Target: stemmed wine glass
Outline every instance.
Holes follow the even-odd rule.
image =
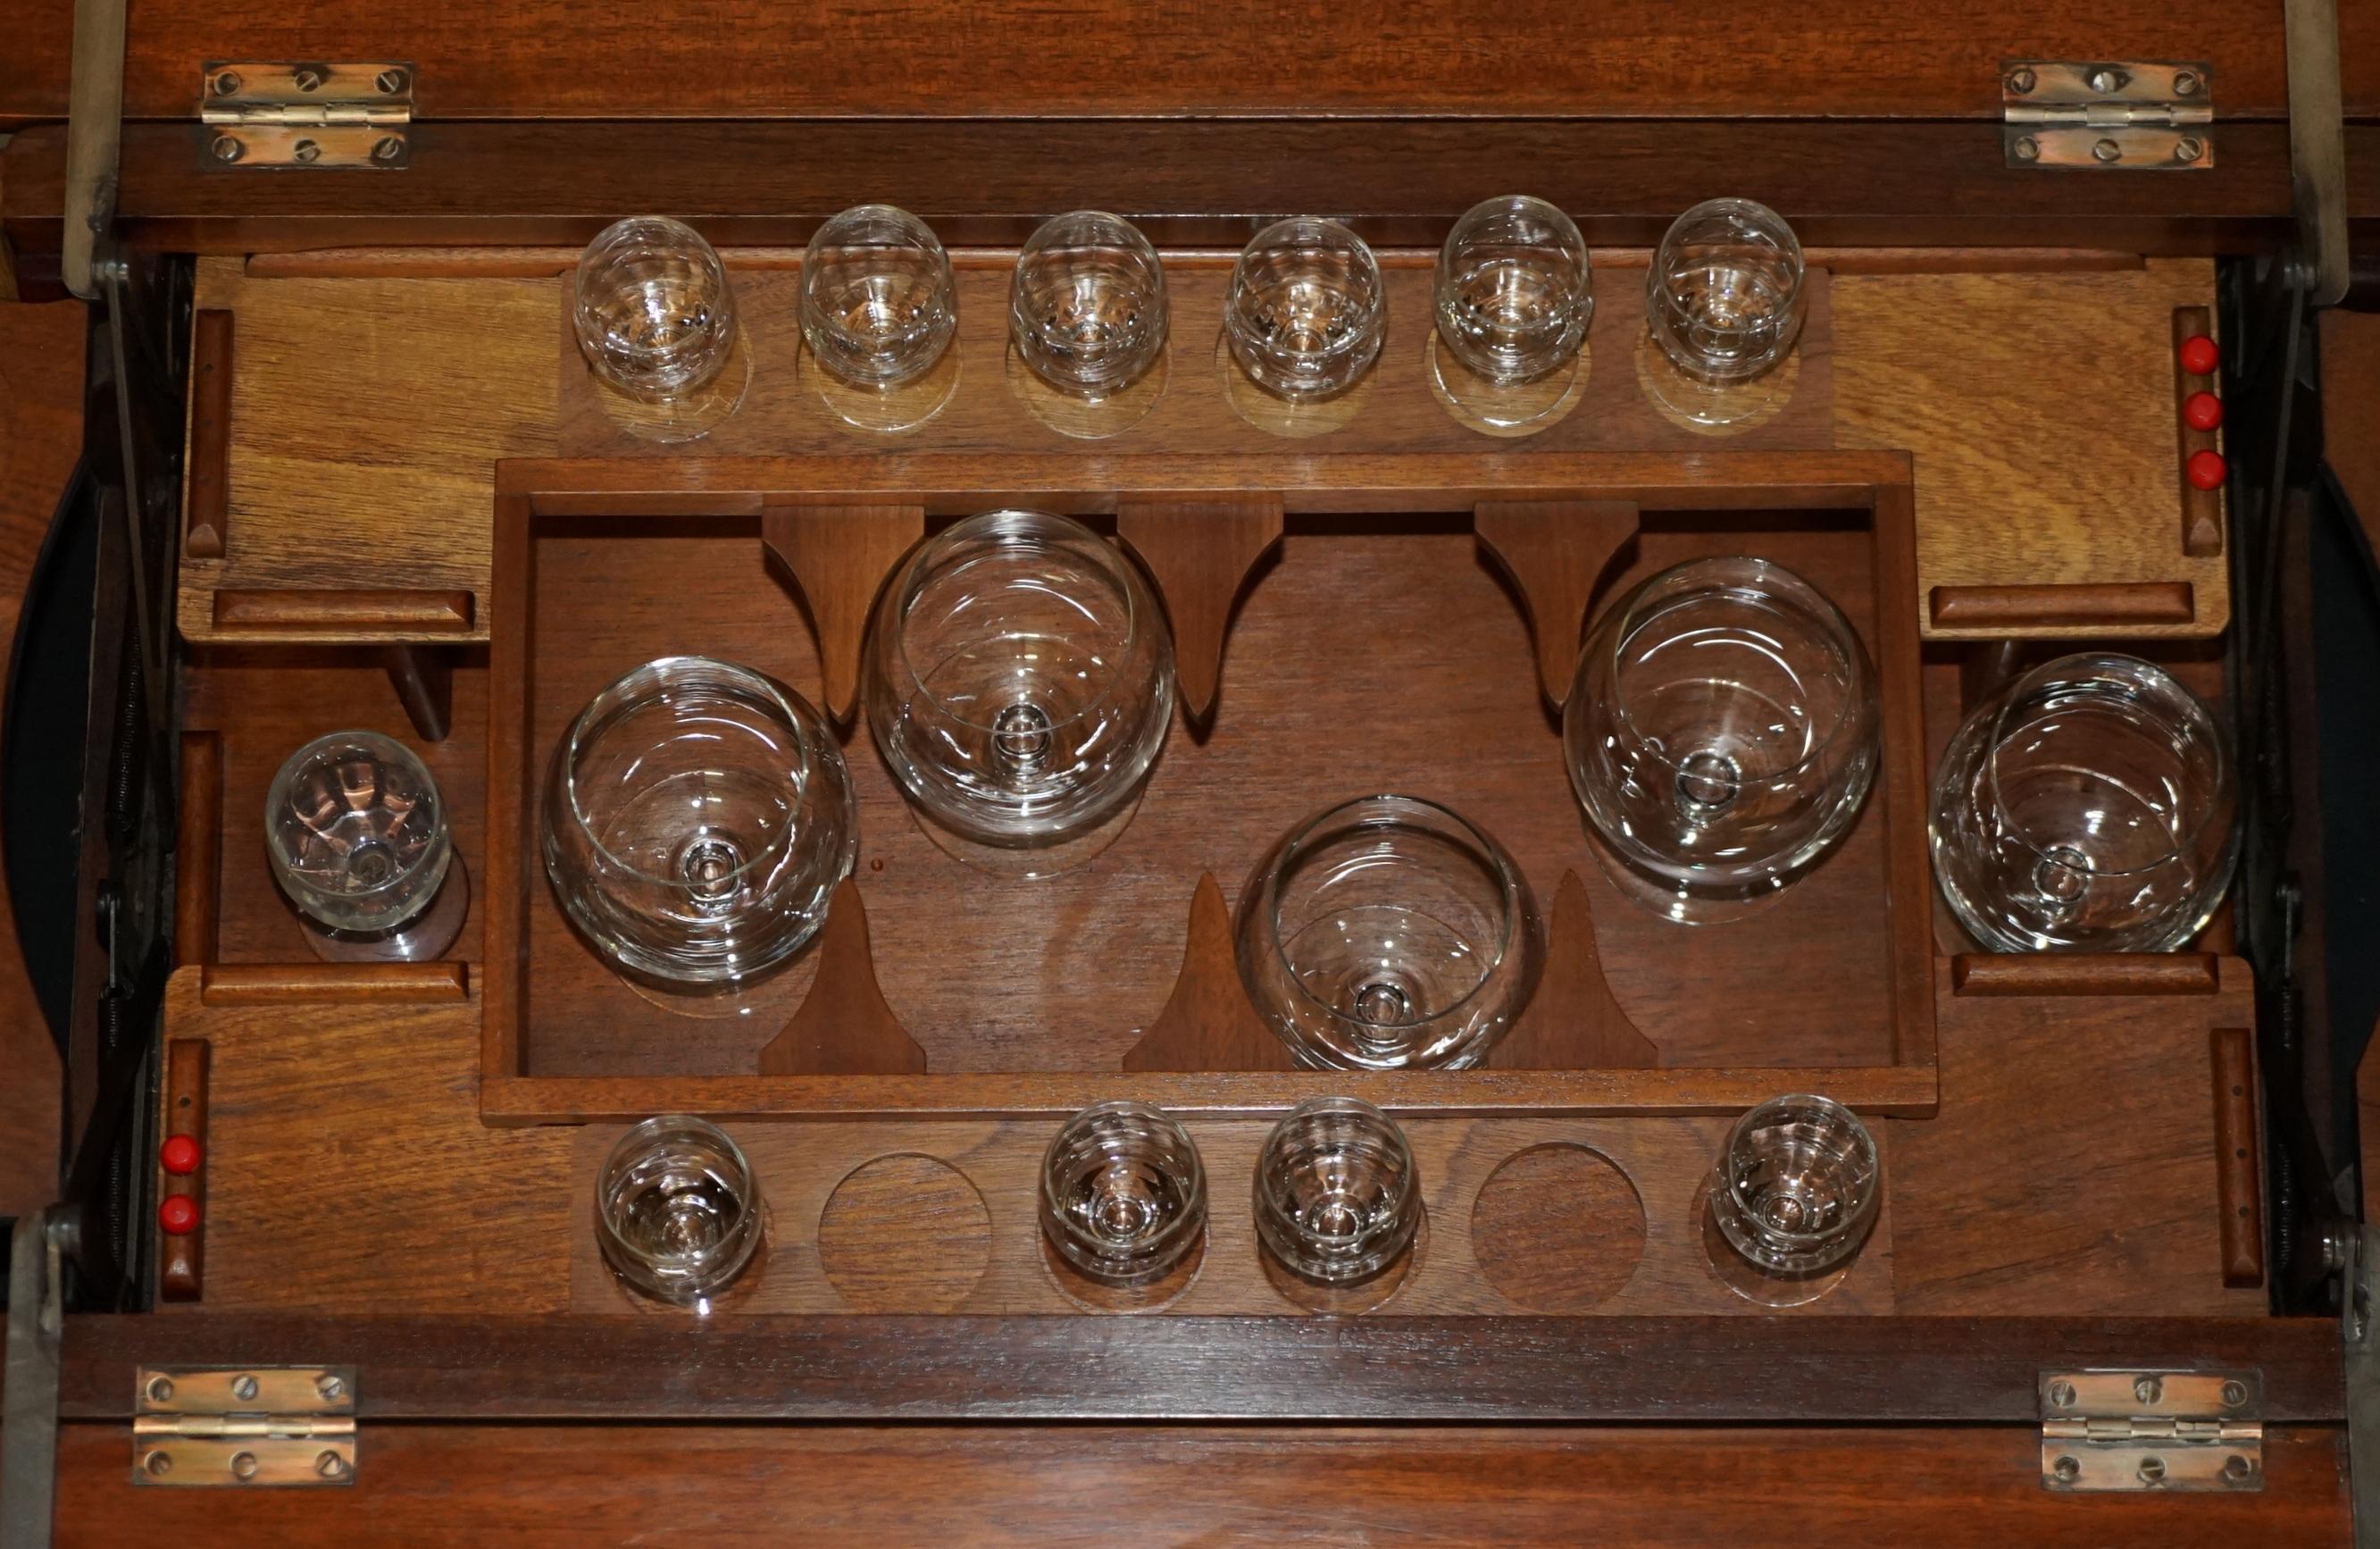
[[[804,250],[798,308],[802,333],[817,368],[815,385],[831,410],[856,428],[890,434],[913,429],[940,411],[955,391],[957,358],[951,348],[957,326],[957,291],[947,252],[925,221],[892,205],[867,204],[845,210],[822,224]]]
[[[1144,417],[1160,394],[1169,317],[1162,262],[1148,238],[1130,223],[1101,211],[1076,211],[1054,217],[1038,228],[1020,251],[1012,282],[1010,313],[1014,359],[1029,372],[1029,383],[1018,383],[1019,395],[1038,418],[1064,433],[1088,438],[1118,433]]]
[[[1547,427],[1575,403],[1582,380],[1582,354],[1595,305],[1587,247],[1578,228],[1560,209],[1541,199],[1513,194],[1485,201],[1457,221],[1439,253],[1434,287],[1436,325],[1429,357],[1432,383],[1440,399],[1458,418],[1491,433],[1515,434]]]
[[[1184,1127],[1161,1110],[1145,1104],[1116,1100],[1093,1105],[1070,1118],[1052,1138],[1042,1163],[1040,1213],[1044,1235],[1062,1260],[1086,1277],[1111,1287],[1142,1286],[1161,1278],[1183,1263],[1201,1242],[1207,1210],[1206,1177],[1197,1148]]]
[[[1240,253],[1226,289],[1223,336],[1237,371],[1227,375],[1227,391],[1236,409],[1264,428],[1293,435],[1337,427],[1337,416],[1313,416],[1314,407],[1350,392],[1368,372],[1380,351],[1387,327],[1386,287],[1370,246],[1336,221],[1303,216],[1279,221],[1260,231]],[[1254,385],[1254,394],[1238,390],[1242,382]]]
[[[624,1284],[643,1296],[707,1312],[713,1299],[750,1268],[765,1238],[765,1212],[758,1180],[745,1153],[725,1132],[701,1118],[674,1114],[647,1119],[625,1133],[605,1157],[596,1189],[596,1228],[601,1254]]]
[[[267,857],[277,883],[309,926],[308,945],[324,959],[421,961],[437,958],[454,943],[467,914],[468,889],[443,802],[431,772],[408,748],[379,734],[358,730],[334,733],[307,743],[285,761],[269,787],[264,809]]]
[[[1851,1110],[1822,1095],[1796,1094],[1770,1099],[1744,1114],[1733,1127],[1714,1166],[1706,1202],[1706,1250],[1721,1282],[1748,1299],[1777,1307],[1805,1304],[1830,1290],[1865,1243],[1876,1219],[1881,1195],[1881,1170],[1874,1136]]]
[[[695,229],[669,217],[649,215],[625,218],[606,228],[587,246],[575,273],[573,315],[576,336],[613,421],[640,438],[662,442],[687,441],[704,436],[739,406],[750,376],[748,352],[743,348],[734,292],[717,253]]]
[[[1804,251],[1790,226],[1774,211],[1746,199],[1715,199],[1696,205],[1674,221],[1655,253],[1647,279],[1646,329],[1655,352],[1641,362],[1640,378],[1664,407],[1692,424],[1719,428],[1749,420],[1779,401],[1785,385],[1776,373],[1798,337],[1807,308]]]
[[[1393,1266],[1411,1248],[1423,1215],[1419,1172],[1402,1129],[1377,1107],[1351,1097],[1321,1097],[1300,1104],[1273,1128],[1262,1147],[1253,1178],[1253,1208],[1258,1238],[1266,1251],[1292,1274],[1319,1285],[1344,1287],[1374,1279]]]

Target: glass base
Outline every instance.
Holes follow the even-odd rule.
[[[1111,1285],[1083,1275],[1061,1256],[1044,1234],[1040,1236],[1039,1248],[1044,1271],[1053,1287],[1073,1305],[1091,1312],[1129,1314],[1157,1311],[1178,1300],[1199,1276],[1207,1249],[1207,1234],[1202,1230],[1196,1242],[1178,1263],[1152,1279],[1130,1285]]]
[[[1274,395],[1247,376],[1231,351],[1228,337],[1219,332],[1215,351],[1216,367],[1227,403],[1244,421],[1268,433],[1289,439],[1304,439],[1322,435],[1343,428],[1360,415],[1372,392],[1378,363],[1349,387],[1327,397],[1293,399]]]
[[[1791,872],[1747,885],[1738,884],[1721,888],[1691,888],[1669,876],[1640,868],[1611,847],[1591,822],[1585,824],[1589,846],[1602,872],[1630,903],[1677,924],[1698,925],[1727,923],[1757,914],[1774,906],[1784,891],[1816,863],[1815,860]]]
[[[1735,1250],[1718,1225],[1710,1201],[1710,1185],[1707,1178],[1696,1192],[1692,1208],[1704,1250],[1706,1265],[1715,1280],[1738,1297],[1761,1306],[1780,1309],[1807,1305],[1834,1291],[1859,1261],[1857,1250],[1841,1263],[1826,1270],[1801,1275],[1774,1274],[1748,1262]]]
[[[1705,382],[1683,373],[1647,333],[1639,335],[1635,363],[1640,384],[1647,398],[1664,417],[1682,428],[1703,434],[1722,435],[1744,433],[1775,417],[1791,398],[1799,375],[1799,353],[1791,353],[1773,370],[1749,380],[1721,384]]]
[[[681,1299],[652,1294],[637,1285],[610,1256],[610,1251],[599,1242],[599,1253],[614,1296],[613,1311],[672,1318],[706,1317],[721,1311],[755,1310],[749,1305],[758,1299],[773,1244],[773,1218],[765,1197],[761,1202],[761,1236],[746,1262],[722,1284]]]
[[[849,428],[872,435],[898,435],[915,431],[942,413],[956,395],[960,375],[960,352],[953,342],[931,369],[917,379],[887,389],[845,382],[825,370],[806,344],[799,352],[796,374],[807,382],[832,417]]]
[[[318,958],[334,962],[419,962],[438,959],[452,946],[468,917],[469,892],[468,870],[459,850],[451,854],[446,877],[427,908],[409,921],[390,930],[370,933],[328,928],[301,914],[309,945]]]
[[[1309,1311],[1344,1316],[1369,1311],[1386,1304],[1413,1275],[1427,1250],[1430,1227],[1427,1209],[1423,1210],[1412,1240],[1404,1251],[1370,1277],[1354,1283],[1333,1284],[1311,1280],[1285,1265],[1259,1238],[1257,1251],[1264,1275],[1272,1288],[1288,1301]]]
[[[701,439],[738,410],[754,375],[747,332],[739,324],[734,346],[720,372],[705,386],[683,396],[663,400],[649,400],[632,396],[590,372],[590,382],[609,421],[624,433],[639,440],[658,444],[679,444]]]
[[[1039,880],[1081,869],[1111,846],[1134,820],[1146,793],[1146,777],[1115,811],[1092,827],[1053,843],[1032,845],[1001,845],[963,835],[940,823],[914,802],[905,802],[920,831],[945,854],[976,870],[1007,880]]]
[[[1424,347],[1425,373],[1439,404],[1460,423],[1486,434],[1510,439],[1534,435],[1563,421],[1581,402],[1592,364],[1586,346],[1567,364],[1536,380],[1502,387],[1476,375],[1455,359],[1434,328]]]
[[[1094,400],[1057,390],[1032,371],[1011,341],[1003,367],[1011,393],[1038,422],[1058,433],[1077,439],[1093,440],[1114,436],[1131,429],[1145,420],[1164,395],[1171,351],[1162,352],[1142,375],[1120,390]]]

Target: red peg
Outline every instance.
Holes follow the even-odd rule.
[[[2227,461],[2220,453],[2211,450],[2200,450],[2191,455],[2186,463],[2187,477],[2192,484],[2200,490],[2210,491],[2220,488],[2225,482],[2228,471]]]
[[[2209,337],[2201,334],[2184,340],[2179,348],[2179,360],[2184,371],[2193,375],[2205,376],[2213,374],[2219,365],[2220,356],[2217,345]]]
[[[202,1157],[200,1144],[194,1138],[187,1135],[176,1135],[166,1139],[160,1147],[160,1159],[164,1171],[174,1176],[188,1176],[197,1171]]]
[[[2223,421],[2223,409],[2221,400],[2210,392],[2199,391],[2190,395],[2184,402],[2182,410],[2185,421],[2192,428],[2201,431],[2211,431],[2220,426]]]
[[[198,1226],[200,1212],[196,1201],[187,1196],[171,1196],[163,1201],[158,1208],[158,1220],[161,1228],[169,1235],[181,1236],[190,1234]]]

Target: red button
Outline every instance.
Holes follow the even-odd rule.
[[[2228,470],[2226,460],[2221,454],[2211,450],[2202,450],[2192,454],[2187,462],[2186,469],[2190,482],[2198,489],[2209,491],[2219,488],[2225,482]]]
[[[162,1201],[158,1210],[158,1224],[166,1234],[176,1236],[188,1235],[198,1226],[200,1211],[195,1201],[186,1196],[174,1196]]]
[[[2191,394],[2184,403],[2182,412],[2186,422],[2192,428],[2203,431],[2211,431],[2221,425],[2223,419],[2222,401],[2210,392],[2200,391]]]
[[[200,1165],[201,1153],[199,1142],[190,1136],[177,1135],[167,1138],[160,1147],[160,1160],[167,1174],[185,1176],[194,1173]]]
[[[2220,358],[2218,348],[2212,339],[2204,335],[2195,335],[2184,341],[2179,348],[2179,358],[2183,370],[2194,375],[2210,375],[2218,368]]]

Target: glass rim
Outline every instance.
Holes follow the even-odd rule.
[[[1866,1177],[1861,1183],[1855,1209],[1844,1211],[1837,1226],[1818,1232],[1799,1232],[1761,1224],[1758,1235],[1780,1244],[1815,1247],[1824,1244],[1871,1215],[1881,1194],[1882,1159],[1872,1130],[1849,1105],[1819,1093],[1803,1092],[1780,1094],[1759,1102],[1738,1117],[1730,1127],[1715,1166],[1716,1181],[1738,1209],[1749,1213],[1750,1205],[1740,1193],[1727,1163],[1755,1121],[1778,1109],[1794,1105],[1815,1108],[1828,1117],[1843,1123],[1856,1138],[1870,1162]]]
[[[1800,593],[1804,611],[1844,643],[1853,692],[1846,696],[1826,731],[1792,763],[1746,784],[1768,785],[1795,776],[1828,754],[1849,726],[1866,717],[1858,714],[1866,701],[1865,689],[1873,676],[1864,645],[1855,627],[1826,593],[1791,568],[1756,555],[1707,555],[1681,562],[1647,578],[1617,604],[1609,646],[1604,654],[1614,688],[1609,701],[1614,719],[1663,769],[1682,773],[1683,763],[1672,759],[1639,725],[1618,689],[1620,654],[1633,634],[1640,608],[1655,587],[1692,572],[1718,572],[1735,567],[1750,567],[1785,582],[1784,590]],[[1735,592],[1746,589],[1722,584],[1710,590]]]
[[[1399,1164],[1404,1185],[1398,1192],[1400,1219],[1405,1213],[1403,1207],[1419,1197],[1419,1166],[1403,1128],[1383,1109],[1361,1098],[1339,1094],[1327,1094],[1300,1101],[1274,1124],[1260,1145],[1253,1176],[1255,1191],[1264,1203],[1278,1213],[1283,1201],[1279,1191],[1268,1186],[1269,1166],[1290,1127],[1301,1119],[1325,1116],[1348,1116],[1366,1123],[1385,1139],[1390,1151]]]
[[[684,878],[653,872],[617,855],[598,837],[580,803],[576,758],[601,711],[607,714],[625,704],[638,678],[658,682],[662,673],[676,667],[713,673],[774,704],[799,740],[802,770],[792,811],[797,814],[811,812],[808,766],[817,755],[809,732],[803,725],[795,699],[759,671],[732,662],[696,653],[654,658],[621,675],[598,692],[576,716],[557,750],[567,818],[602,863],[626,877],[667,890],[683,891],[691,886]],[[763,846],[738,866],[716,880],[721,884],[743,879],[791,845],[795,824],[787,823]]]
[[[2214,778],[2206,802],[2189,831],[2143,865],[2119,869],[2091,869],[2086,874],[2094,879],[2142,876],[2168,867],[2198,848],[2227,802],[2234,778],[2230,756],[2213,710],[2202,699],[2165,669],[2144,659],[2116,652],[2093,651],[2068,653],[2028,670],[2002,687],[1990,726],[1991,744],[1983,764],[1995,816],[1999,819],[2002,831],[2031,855],[2048,862],[2053,846],[2046,847],[2011,818],[2001,789],[1998,762],[2009,716],[2020,701],[2057,672],[2145,677],[2149,688],[2174,700],[2194,730],[2201,731],[2214,755]]]
[[[1439,266],[1441,273],[1465,226],[1475,218],[1494,213],[1509,213],[1524,212],[1548,221],[1565,240],[1556,245],[1566,247],[1574,240],[1578,250],[1578,268],[1583,276],[1591,270],[1591,255],[1585,238],[1573,220],[1558,205],[1541,197],[1522,192],[1493,196],[1475,203],[1456,219],[1439,250]]]
[[[939,555],[935,552],[986,533],[1002,543],[1012,539],[997,530],[1022,518],[1026,523],[1048,524],[1046,532],[1031,535],[1032,541],[1056,539],[1079,542],[1099,555],[1099,565],[1110,569],[1125,606],[1125,633],[1114,663],[1101,679],[1099,691],[1079,711],[1037,730],[1051,734],[1083,721],[1106,705],[1123,683],[1126,663],[1142,645],[1147,620],[1137,596],[1132,560],[1088,527],[1070,517],[1022,507],[1002,507],[967,517],[922,541],[902,573],[897,590],[887,593],[892,611],[887,621],[893,629],[892,650],[915,694],[953,724],[973,731],[1001,736],[1001,728],[993,722],[970,719],[928,688],[911,658],[902,623]]]
[[[1342,241],[1362,259],[1359,267],[1371,277],[1363,314],[1366,324],[1385,318],[1387,308],[1386,283],[1371,245],[1343,223],[1329,216],[1293,215],[1269,223],[1245,243],[1234,262],[1224,301],[1226,329],[1236,339],[1244,331],[1232,325],[1237,314],[1236,299],[1245,291],[1248,255],[1278,234],[1290,229],[1308,230]],[[1302,361],[1329,361],[1379,347],[1368,327],[1351,329],[1342,339],[1312,350],[1264,346],[1264,353],[1277,359]]]
[[[1656,248],[1648,274],[1648,287],[1657,292],[1663,291],[1666,267],[1661,259],[1673,250],[1672,242],[1691,220],[1719,213],[1745,215],[1762,227],[1771,227],[1783,238],[1777,249],[1793,261],[1793,279],[1781,305],[1788,313],[1797,305],[1806,286],[1808,266],[1805,250],[1791,225],[1776,210],[1759,201],[1740,197],[1727,196],[1700,201],[1673,220]],[[1754,325],[1738,324],[1720,331],[1731,334],[1757,332]]]
[[[694,1263],[705,1263],[746,1226],[759,1208],[757,1177],[747,1154],[727,1130],[701,1116],[681,1113],[650,1116],[623,1133],[606,1153],[599,1171],[594,1194],[594,1211],[599,1230],[607,1241],[640,1262],[650,1262],[654,1256],[635,1248],[619,1229],[605,1206],[612,1178],[633,1146],[647,1145],[671,1130],[687,1130],[718,1146],[734,1165],[737,1174],[736,1219],[716,1245],[695,1257]]]
[[[1070,1239],[1085,1246],[1094,1258],[1110,1262],[1127,1262],[1148,1257],[1190,1229],[1204,1229],[1208,1184],[1203,1156],[1184,1126],[1175,1116],[1160,1106],[1135,1099],[1110,1099],[1087,1105],[1062,1121],[1043,1152],[1039,1190],[1045,1222],[1054,1220]],[[1066,1140],[1094,1120],[1110,1116],[1127,1116],[1150,1122],[1177,1140],[1189,1163],[1190,1197],[1198,1208],[1181,1211],[1151,1235],[1135,1240],[1128,1253],[1118,1253],[1104,1240],[1084,1232],[1064,1210],[1051,1181],[1051,1165]]]
[[[1348,799],[1314,813],[1289,831],[1280,842],[1265,901],[1267,933],[1273,955],[1294,993],[1332,1022],[1356,1028],[1376,1028],[1381,1026],[1336,1009],[1311,992],[1288,958],[1280,921],[1280,879],[1287,874],[1292,860],[1310,843],[1328,821],[1358,808],[1380,803],[1418,809],[1451,822],[1470,844],[1497,884],[1503,909],[1503,927],[1493,958],[1483,966],[1476,982],[1445,1007],[1402,1028],[1422,1028],[1455,1016],[1480,995],[1516,948],[1529,903],[1525,880],[1516,861],[1483,829],[1449,806],[1427,799],[1385,792]],[[1357,827],[1387,827],[1398,821],[1354,824]],[[1310,1099],[1308,1103],[1362,1101],[1352,1099]]]
[[[381,733],[356,728],[329,733],[308,741],[285,759],[269,786],[264,805],[267,840],[276,872],[304,880],[318,874],[286,861],[274,839],[278,815],[286,805],[298,772],[311,757],[337,747],[358,746],[377,758],[407,767],[419,777],[436,811],[443,842],[428,845],[384,882],[370,888],[339,893],[343,904],[382,898],[418,880],[434,865],[442,868],[451,861],[452,839],[443,793],[427,763],[405,743]]]

